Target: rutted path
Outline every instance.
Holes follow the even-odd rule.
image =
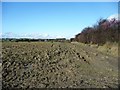
[[[115,57],[101,53],[94,48],[92,48],[86,45],[83,45],[79,43],[64,43],[38,42],[33,42],[29,43],[25,42],[25,43],[21,42],[17,43],[13,42],[9,43],[10,42],[7,42],[3,43],[3,49],[2,51],[3,55],[2,60],[3,58],[3,87],[6,88],[6,87],[11,88],[9,87],[18,88],[64,88],[68,87],[77,88],[117,88],[118,86],[118,72],[117,57]]]

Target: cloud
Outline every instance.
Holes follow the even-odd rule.
[[[117,20],[118,20],[118,17],[120,14],[114,14],[110,16],[106,19],[110,20],[114,18]]]
[[[20,34],[16,34],[11,32],[7,32],[2,34],[1,33],[2,38],[29,38],[40,39],[38,38],[43,39],[49,39],[56,38],[56,36],[51,36],[48,34],[34,33],[28,33]],[[59,36],[59,38],[60,38],[60,37]]]
[[[60,36],[56,36],[56,38],[64,38],[66,37],[62,36],[58,35]]]
[[[1,35],[3,39],[4,38],[16,38],[20,36],[11,32],[7,32]]]

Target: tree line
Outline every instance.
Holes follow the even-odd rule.
[[[99,44],[105,44],[107,42],[118,42],[120,38],[119,36],[120,32],[119,30],[120,22],[120,21],[115,19],[114,17],[113,19],[109,20],[105,19],[101,19],[94,25],[92,26],[94,27],[87,27],[83,29],[81,33],[79,33],[74,37],[76,38],[71,38],[71,41],[76,41],[84,43],[88,44],[86,43]]]
[[[47,41],[50,42],[48,41],[53,42],[63,42],[67,41],[66,38],[62,38],[50,39],[37,39],[23,38],[17,38],[19,39],[15,38],[2,38],[1,41],[3,41],[4,43],[4,41],[17,42],[36,42],[40,41],[41,42],[45,42]]]

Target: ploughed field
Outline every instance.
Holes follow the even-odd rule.
[[[95,48],[79,43],[75,43],[55,42],[3,42],[2,47],[2,84],[3,88],[55,88],[117,88],[118,86],[118,61],[117,57],[111,56],[106,54],[99,51]]]

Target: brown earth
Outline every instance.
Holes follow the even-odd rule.
[[[88,45],[80,44],[82,43],[78,43],[72,42],[74,43],[50,42],[3,42],[2,47],[2,61],[3,59],[2,66],[3,69],[2,74],[2,84],[3,88],[27,88],[25,89],[32,88],[118,88],[118,57],[114,56],[101,52],[97,49]]]

